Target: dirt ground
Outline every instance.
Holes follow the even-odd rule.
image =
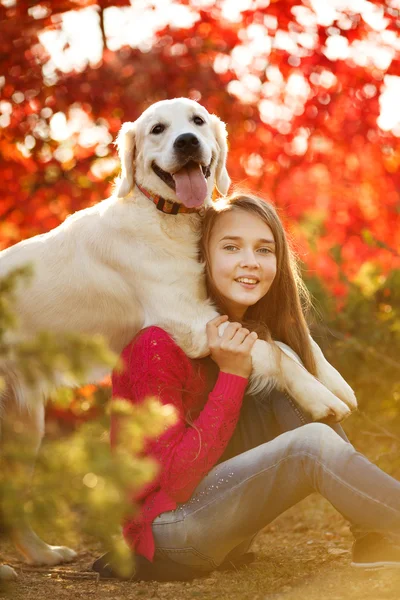
[[[206,578],[187,583],[136,583],[108,581],[97,581],[94,573],[90,572],[91,561],[102,551],[94,542],[87,542],[78,548],[79,558],[71,565],[48,569],[31,568],[18,561],[10,546],[3,555],[19,573],[19,580],[9,585],[1,596],[15,600],[102,599],[124,600],[137,599],[188,600],[198,598],[202,600],[321,600],[400,600],[400,569],[390,569],[384,571],[360,570],[349,567],[352,537],[346,523],[324,499],[314,495],[283,515],[261,533],[254,545],[256,560],[251,565],[233,572],[215,572]]]
[[[87,539],[74,546],[78,553],[78,559],[69,565],[52,568],[30,568],[19,560],[12,546],[1,540],[1,556],[4,562],[13,566],[19,574],[18,581],[9,584],[6,590],[0,590],[0,597],[16,600],[107,600],[159,599],[165,600],[400,600],[400,569],[363,570],[350,567],[352,538],[348,524],[321,495],[314,494],[277,519],[259,535],[253,546],[256,556],[254,563],[237,571],[213,572],[207,577],[188,583],[153,583],[121,582],[113,580],[99,581],[90,569],[93,560],[102,554],[102,548],[94,539]],[[346,431],[357,449],[382,468],[400,480],[400,437],[358,415]],[[71,543],[53,536],[46,531],[39,531],[50,544]]]

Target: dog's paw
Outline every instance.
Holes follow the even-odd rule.
[[[5,580],[11,581],[12,580],[16,580],[18,576],[17,575],[16,571],[11,567],[6,565],[0,565],[0,580],[6,581]]]
[[[340,386],[332,385],[331,391],[347,405],[351,411],[357,410],[358,406],[357,399],[354,392],[350,386],[343,380]]]
[[[317,368],[317,379],[327,388],[353,411],[357,409],[357,400],[352,389],[337,370],[327,361],[317,343],[311,338],[310,339]]]
[[[51,546],[51,549],[59,554],[62,558],[62,562],[71,562],[76,558],[77,554],[73,549],[63,546]]]
[[[357,410],[357,400],[353,390],[352,389],[338,372],[329,364],[330,368],[326,368],[318,372],[317,376],[320,382],[324,385],[336,396],[349,407],[351,411]]]
[[[340,422],[352,413],[348,405],[335,395],[317,379],[311,376],[304,368],[300,374],[291,381],[287,389],[288,392],[300,407],[310,416],[313,421],[320,421],[328,418],[336,422]]]
[[[53,566],[62,563],[73,561],[77,555],[75,551],[67,547],[61,546],[51,546],[47,545],[39,549],[35,549],[35,551],[27,560],[28,564],[35,565],[40,565]]]
[[[324,394],[324,398],[319,395],[318,401],[308,407],[308,411],[313,421],[321,421],[327,419],[332,419],[336,422],[339,422],[351,415],[351,411],[346,404],[329,392],[328,394]]]

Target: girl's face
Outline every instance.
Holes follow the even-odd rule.
[[[217,218],[210,236],[209,246],[210,270],[213,283],[218,291],[224,299],[230,319],[241,320],[247,308],[253,305],[268,292],[276,274],[276,265],[275,242],[270,228],[262,219],[257,216],[240,209],[234,209],[227,212],[222,212]]]

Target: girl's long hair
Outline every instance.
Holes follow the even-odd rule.
[[[219,200],[205,210],[201,248],[201,258],[204,260],[208,295],[213,300],[221,314],[228,314],[223,297],[219,293],[211,277],[211,264],[209,250],[211,233],[220,214],[230,211],[244,211],[258,217],[268,225],[274,237],[277,266],[277,272],[269,291],[255,304],[247,308],[242,325],[252,331],[256,331],[260,339],[284,342],[296,352],[309,372],[316,376],[316,366],[312,352],[306,316],[311,306],[310,295],[302,279],[295,255],[289,244],[281,221],[274,207],[266,201],[250,194],[238,194]]]

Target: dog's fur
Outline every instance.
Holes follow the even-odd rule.
[[[198,103],[182,98],[155,103],[133,123],[124,123],[117,140],[122,172],[112,197],[67,218],[63,224],[47,233],[19,243],[0,254],[0,277],[26,263],[33,263],[34,277],[28,289],[21,289],[15,309],[21,322],[17,339],[27,339],[43,329],[64,335],[68,331],[89,334],[102,334],[112,350],[118,354],[142,327],[157,325],[167,330],[191,358],[207,354],[206,323],[218,314],[206,297],[202,263],[198,263],[198,244],[201,231],[199,213],[171,215],[163,213],[136,188],[135,182],[153,193],[176,202],[176,193],[153,169],[154,163],[165,172],[174,173],[190,159],[177,156],[174,143],[179,135],[190,133],[198,138],[199,146],[196,161],[209,171],[206,202],[210,202],[215,185],[221,194],[227,194],[230,182],[226,168],[227,146],[225,125]],[[338,421],[356,407],[355,397],[349,386],[324,358],[318,346],[313,343],[318,370],[318,381],[290,356],[290,351],[258,340],[254,346],[252,388],[259,390],[274,383],[285,390],[317,421],[333,413]],[[43,434],[43,403],[48,390],[45,382],[40,382],[34,389],[27,387],[19,374],[17,364],[2,364],[0,368],[8,384],[3,400],[2,440],[15,439],[16,430],[9,422],[21,421],[19,444],[28,445],[36,453]],[[13,533],[17,544],[30,563],[51,564],[72,559],[74,553],[68,549],[47,546],[26,527]],[[156,135],[151,132],[156,123],[163,123],[167,129]],[[200,126],[194,118],[197,114],[205,121]],[[101,373],[92,373],[92,380]]]

